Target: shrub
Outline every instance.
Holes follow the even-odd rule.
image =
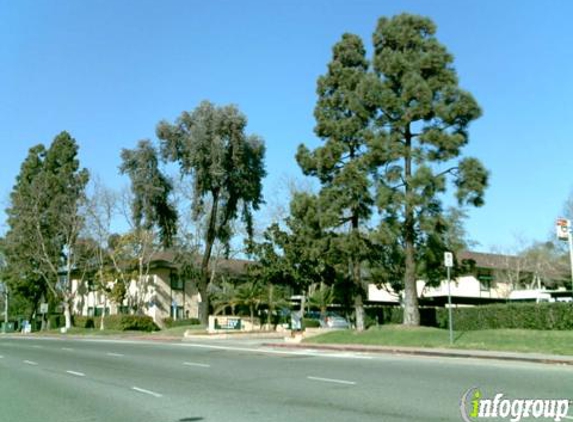
[[[63,315],[59,314],[52,314],[54,315],[49,315],[48,320],[50,329],[59,329],[59,328],[64,326],[65,324],[65,319]]]
[[[134,315],[111,315],[104,317],[104,327],[108,330],[114,330],[125,331],[129,330],[138,331],[155,331],[159,329],[150,316]],[[75,327],[90,329],[99,328],[100,317],[73,316],[73,323]]]
[[[145,331],[149,332],[151,331],[155,331],[159,329],[153,321],[151,317],[147,316],[133,315],[121,315],[120,324],[120,330],[125,331],[129,330],[138,331]]]
[[[302,323],[302,327],[305,328],[319,328],[320,326],[320,321],[316,319],[308,318],[303,318]]]
[[[573,330],[573,303],[514,303],[507,304],[457,308],[453,309],[454,329],[463,331],[489,329],[525,329],[548,330]],[[436,325],[440,328],[448,328],[448,309],[441,308],[436,310]]]
[[[201,324],[200,320],[196,318],[184,319],[173,320],[173,319],[169,317],[163,319],[163,322],[166,328],[170,328],[184,326],[195,325],[199,325]]]

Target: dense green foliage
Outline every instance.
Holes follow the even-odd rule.
[[[452,56],[436,38],[436,27],[430,19],[403,13],[392,18],[381,17],[373,37],[374,51],[371,63],[366,57],[366,50],[359,36],[346,33],[334,47],[327,73],[318,79],[315,132],[325,143],[311,152],[303,145],[299,146],[296,158],[304,173],[319,179],[321,187],[318,197],[321,224],[324,230],[336,233],[340,261],[347,266],[343,275],[353,282],[347,285],[346,294],[354,298],[356,324],[359,330],[363,329],[363,297],[362,268],[367,267],[384,282],[388,281],[404,292],[404,324],[417,325],[420,321],[416,288],[417,278],[429,279],[441,264],[444,250],[456,251],[459,244],[451,241],[456,221],[454,213],[447,215],[441,203],[449,182],[456,188],[455,195],[460,205],[483,205],[483,196],[489,175],[478,160],[472,157],[459,159],[463,148],[469,141],[468,125],[482,113],[471,95],[459,87]],[[379,213],[379,229],[374,234],[369,226],[375,208]]]
[[[446,191],[449,175],[456,189],[455,195],[460,204],[482,205],[484,189],[487,185],[488,173],[476,158],[465,158],[456,162],[469,140],[468,127],[482,113],[472,95],[458,87],[458,79],[453,66],[453,57],[435,37],[436,27],[430,19],[403,13],[390,19],[384,17],[379,20],[374,36],[374,74],[367,98],[378,108],[375,124],[378,129],[371,145],[373,163],[377,169],[377,204],[382,216],[379,239],[388,246],[397,246],[403,257],[404,267],[398,267],[393,277],[404,280],[404,324],[417,325],[420,321],[416,288],[416,281],[420,274],[440,262],[444,249],[452,247],[444,243],[442,236],[448,226],[443,216],[441,197]]]
[[[107,330],[132,331],[144,331],[148,332],[155,331],[159,329],[153,321],[151,317],[139,315],[110,315],[105,318]],[[74,326],[81,328],[86,328],[90,329],[98,326],[99,317],[74,316]]]
[[[8,269],[8,282],[14,291],[28,295],[34,308],[42,297],[46,298],[48,292],[63,303],[67,327],[71,325],[71,282],[60,283],[62,272],[67,281],[71,280],[71,274],[81,258],[80,235],[83,224],[80,209],[85,202],[85,187],[89,178],[87,170],[80,168],[77,143],[66,131],[56,136],[48,149],[40,144],[30,149],[28,155],[22,165],[10,198],[12,202],[6,211],[8,227],[4,248]]]
[[[453,312],[454,328],[459,331],[506,328],[511,329],[560,330],[573,330],[573,303],[525,303],[516,304],[481,306],[462,308],[455,308]],[[436,315],[436,322],[438,327],[444,328],[448,326],[447,309],[438,309]]]
[[[198,282],[198,289],[202,298],[200,305],[200,320],[207,325],[209,310],[209,292],[208,287],[210,280],[209,263],[214,243],[218,240],[228,247],[233,232],[231,224],[240,216],[246,227],[247,236],[251,238],[253,231],[253,211],[257,210],[262,203],[262,180],[266,174],[264,167],[265,146],[260,136],[246,134],[247,118],[234,106],[217,107],[206,100],[190,113],[184,111],[174,124],[163,121],[157,126],[157,135],[160,140],[162,156],[166,161],[179,163],[181,175],[192,177],[193,183],[193,218],[197,220],[204,215],[207,219],[207,226],[204,233],[204,246],[201,268],[202,275]]]
[[[516,303],[453,308],[454,330],[461,331],[495,329],[521,329],[544,330],[573,330],[573,303]],[[421,325],[448,329],[448,308],[421,308]],[[402,324],[403,313],[400,307],[384,307],[382,308],[370,308],[369,313],[378,324]]]
[[[196,318],[184,319],[173,320],[172,318],[166,318],[162,320],[166,328],[170,328],[186,326],[193,325],[201,325],[200,321]]]
[[[133,193],[132,214],[136,229],[151,230],[157,226],[161,241],[164,247],[171,246],[176,232],[177,214],[175,207],[170,201],[169,196],[173,188],[170,180],[159,170],[159,161],[156,150],[148,140],[141,140],[134,150],[123,149],[121,153],[122,163],[120,167],[120,173],[129,175],[131,182],[131,189]]]
[[[369,64],[365,57],[366,51],[359,37],[346,33],[334,47],[332,60],[328,66],[328,72],[318,79],[317,87],[318,99],[315,109],[316,126],[314,131],[325,143],[311,152],[303,145],[299,146],[296,158],[304,174],[317,177],[322,186],[316,202],[320,213],[318,219],[324,231],[335,231],[337,235],[335,240],[341,265],[348,269],[341,273],[351,281],[352,290],[347,293],[353,297],[357,327],[360,330],[364,329],[363,316],[363,304],[364,288],[362,284],[361,265],[370,255],[366,224],[371,215],[374,202],[371,189],[372,181],[369,176],[368,141],[372,134],[369,129],[370,121],[374,116],[374,107],[367,107],[363,97]]]

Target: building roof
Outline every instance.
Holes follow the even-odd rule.
[[[245,274],[248,266],[254,264],[254,261],[252,261],[241,259],[228,259],[211,257],[210,264],[210,268],[215,268],[217,272],[220,272],[238,276]],[[181,264],[181,258],[178,253],[172,250],[168,250],[166,251],[161,251],[154,254],[150,257],[150,265],[156,267],[160,266],[170,268],[180,268]],[[193,255],[193,264],[197,266],[201,265],[202,256],[198,255]]]
[[[516,256],[497,254],[466,251],[462,251],[457,254],[457,258],[459,262],[468,261],[472,261],[476,267],[490,269],[505,269],[509,267],[520,266],[520,258]]]

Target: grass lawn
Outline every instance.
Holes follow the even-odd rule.
[[[459,332],[455,332],[453,348],[460,349],[488,350],[545,353],[565,355],[573,355],[573,331],[550,331],[507,329],[485,330]],[[327,333],[306,339],[304,343],[327,344],[350,344],[442,348],[450,348],[448,330],[426,327],[405,327],[397,325],[388,325],[369,329],[362,333],[346,330]]]

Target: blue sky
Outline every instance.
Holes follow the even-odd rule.
[[[479,157],[493,174],[484,207],[470,211],[467,229],[471,238],[479,243],[478,250],[513,246],[517,234],[531,240],[546,240],[573,186],[571,137],[573,85],[570,81],[573,64],[572,1],[387,1],[378,0],[252,1],[146,1],[0,0],[0,206],[5,208],[20,165],[30,147],[39,143],[49,144],[59,131],[67,130],[79,141],[81,163],[114,188],[128,182],[117,173],[120,149],[133,147],[139,139],[154,138],[154,127],[160,119],[174,120],[183,110],[192,110],[204,98],[219,104],[235,103],[249,117],[249,129],[266,139],[268,176],[265,182],[265,193],[270,202],[276,201],[282,179],[301,176],[293,156],[298,144],[319,145],[313,133],[316,78],[325,72],[332,46],[344,32],[357,33],[368,46],[378,18],[406,11],[429,16],[438,24],[438,37],[453,54],[462,86],[473,93],[485,114],[472,125],[470,143],[464,152]],[[0,212],[0,233],[6,229],[4,213]]]

